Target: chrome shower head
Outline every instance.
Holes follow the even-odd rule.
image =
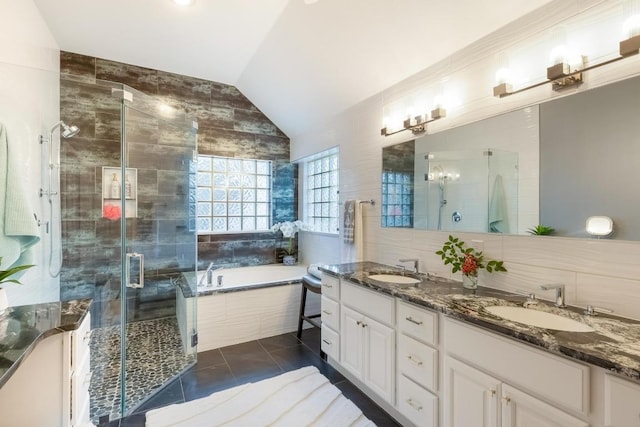
[[[75,125],[69,126],[64,123],[65,122],[60,122],[61,125],[63,129],[61,133],[61,136],[66,139],[66,138],[70,138],[76,135],[81,130],[76,126]]]
[[[66,125],[63,121],[60,121],[51,128],[49,136],[49,140],[51,141],[52,135],[56,128],[62,127],[60,133],[61,137],[66,138],[64,139],[70,138],[76,135],[80,130],[77,126],[74,125],[70,126]]]

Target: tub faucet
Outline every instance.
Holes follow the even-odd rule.
[[[214,268],[214,264],[212,261],[208,266],[205,272],[202,276],[198,284],[199,285],[204,285],[211,286],[213,283],[213,271],[220,269],[222,267]],[[205,282],[206,279],[206,284]]]
[[[556,291],[555,299],[555,303],[554,303],[556,307],[563,308],[567,307],[565,303],[565,284],[547,284],[540,287],[543,290],[550,290],[555,289]]]
[[[408,262],[412,262],[414,263],[413,270],[414,273],[418,273],[419,271],[419,259],[417,258],[409,258],[407,259],[399,259],[399,262],[403,263]]]

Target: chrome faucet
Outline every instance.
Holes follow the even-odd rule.
[[[208,286],[212,286],[213,284],[213,271],[223,268],[221,267],[214,268],[214,264],[212,261],[208,266],[205,272],[201,277],[199,283],[198,281],[198,286],[201,286],[206,284]],[[204,283],[205,281],[206,279],[206,283]]]
[[[556,289],[555,302],[555,306],[561,308],[566,308],[565,299],[565,284],[547,284],[540,287],[543,290],[549,290]]]
[[[414,273],[418,273],[419,271],[419,259],[417,258],[408,258],[406,259],[399,259],[399,262],[403,263],[408,262],[412,262],[414,263],[413,270]]]

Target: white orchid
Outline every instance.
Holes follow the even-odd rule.
[[[274,224],[271,228],[272,232],[282,231],[283,237],[289,239],[288,248],[289,249],[285,249],[288,255],[293,255],[293,239],[298,231],[305,231],[310,230],[309,225],[299,220],[293,221],[294,222],[288,221],[281,222]]]

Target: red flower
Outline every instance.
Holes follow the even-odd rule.
[[[461,268],[463,273],[466,275],[472,275],[476,273],[478,268],[478,264],[477,259],[473,254],[466,254],[465,257],[464,262]]]

